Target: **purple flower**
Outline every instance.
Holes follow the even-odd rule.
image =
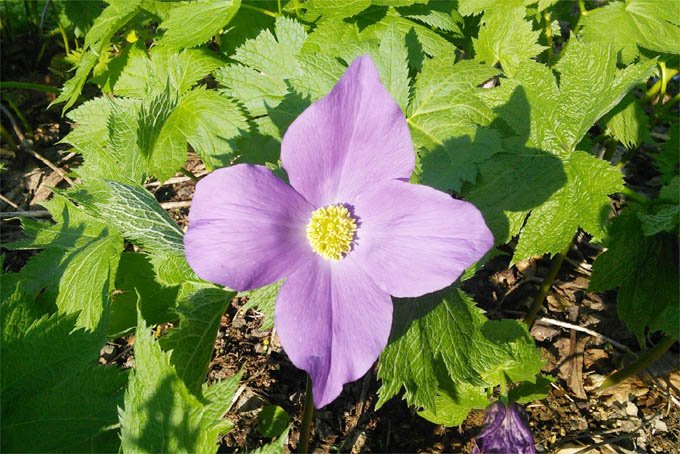
[[[476,438],[473,454],[535,454],[534,438],[528,426],[527,418],[523,409],[520,405],[513,403],[506,407],[502,402],[498,401],[488,407],[484,421],[484,428]]]
[[[257,288],[285,278],[276,302],[275,325],[284,350],[296,366],[307,371],[312,378],[315,405],[319,408],[336,399],[344,384],[360,378],[370,368],[387,343],[392,321],[392,296],[415,297],[444,288],[457,279],[466,268],[483,256],[493,243],[493,237],[475,206],[428,187],[407,183],[415,164],[414,150],[404,115],[381,83],[376,68],[368,56],[357,58],[329,94],[311,105],[289,127],[282,141],[281,159],[291,185],[284,183],[265,167],[243,164],[217,170],[198,183],[189,216],[189,227],[184,240],[188,262],[201,278],[241,291]]]

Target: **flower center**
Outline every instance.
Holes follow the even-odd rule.
[[[314,252],[328,260],[338,261],[351,250],[351,245],[357,226],[355,220],[348,209],[342,205],[330,205],[314,211],[306,227],[307,238]]]

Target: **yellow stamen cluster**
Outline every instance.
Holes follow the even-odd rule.
[[[330,205],[314,211],[306,227],[307,238],[314,252],[328,260],[338,261],[351,250],[351,246],[357,226],[355,221],[347,208],[341,205]]]

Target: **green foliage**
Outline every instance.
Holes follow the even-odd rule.
[[[644,111],[635,97],[628,93],[624,98],[615,108],[602,118],[601,122],[605,125],[609,134],[624,145],[627,149],[634,149],[644,142],[651,142],[651,136],[648,118]]]
[[[260,434],[265,437],[274,437],[281,436],[288,428],[290,423],[290,419],[287,413],[281,407],[274,405],[268,405],[262,409],[259,415],[259,421],[257,429]]]
[[[103,336],[76,327],[77,315],[58,314],[36,318],[32,308],[35,302],[18,286],[14,293],[2,301],[2,327],[0,353],[2,357],[0,394],[2,415],[1,426],[3,434],[1,444],[3,452],[93,452],[114,452],[118,450],[119,440],[113,427],[117,421],[117,407],[122,404],[126,375],[111,367],[97,365],[99,351],[104,342]]]
[[[170,49],[180,49],[197,46],[209,40],[229,23],[236,13],[240,5],[240,0],[199,0],[195,2],[184,2],[170,10],[166,19],[159,25],[159,29],[164,30],[164,34],[160,37],[159,44]]]
[[[531,22],[525,21],[525,8],[520,7],[500,7],[487,11],[482,18],[482,25],[477,39],[473,39],[475,51],[475,59],[492,66],[499,62],[504,71],[511,78],[521,63],[530,59],[542,52],[545,48],[537,43],[539,32],[533,30]],[[514,24],[508,27],[508,23]]]
[[[11,247],[25,249],[46,248],[47,250],[36,257],[26,272],[37,269],[48,273],[38,276],[41,282],[35,290],[44,289],[56,298],[54,302],[61,313],[70,314],[77,314],[77,325],[94,331],[105,326],[114,279],[123,247],[122,237],[107,225],[86,214],[80,209],[62,197],[56,196],[52,201],[43,203],[52,215],[55,223],[24,220],[24,230],[28,238],[12,245]]]
[[[236,293],[228,292],[215,288],[197,288],[190,286],[180,290],[180,300],[176,310],[179,314],[179,327],[175,328],[166,336],[161,339],[160,343],[164,350],[172,351],[171,362],[180,378],[184,381],[188,389],[195,393],[199,392],[206,377],[222,315],[226,312],[227,307]]]
[[[583,41],[605,46],[613,45],[616,52],[621,52],[621,61],[625,64],[629,64],[634,61],[642,49],[663,53],[680,54],[680,20],[678,14],[678,6],[675,1],[665,2],[650,0],[626,0],[625,2],[615,1],[591,11],[583,19]]]
[[[244,293],[243,296],[248,296],[248,302],[242,306],[242,310],[245,311],[250,309],[254,309],[263,314],[264,318],[260,328],[263,330],[267,330],[273,328],[274,324],[274,312],[275,302],[280,288],[284,281],[280,281],[273,284],[250,291]]]
[[[645,221],[657,227],[649,221],[649,210],[659,209],[653,206],[634,205],[625,208],[623,212],[612,221],[605,244],[609,248],[594,261],[590,289],[596,291],[602,291],[618,287],[617,308],[620,317],[636,335],[643,346],[646,328],[651,332],[659,330],[676,337],[680,329],[680,303],[677,291],[680,285],[674,249],[677,241],[678,217],[677,207],[678,187],[676,178],[673,192],[676,202],[671,206],[675,213],[671,220],[664,219],[658,223],[663,227],[645,230]],[[668,226],[673,226],[674,234],[664,232]]]
[[[404,388],[404,397],[410,405],[425,408],[419,414],[433,422],[452,426],[460,424],[470,410],[487,407],[486,389],[507,382],[534,381],[543,364],[539,353],[524,326],[513,320],[489,321],[475,305],[473,301],[459,290],[454,289],[415,299],[396,300],[393,327],[388,345],[380,358],[378,376],[382,381],[378,408]]]
[[[230,379],[202,389],[202,396],[194,395],[186,385],[171,362],[171,355],[162,351],[140,315],[134,351],[135,355],[135,368],[131,375],[125,395],[124,406],[120,411],[121,439],[123,452],[152,452],[156,453],[175,452],[215,452],[217,437],[230,429],[231,423],[221,418],[229,409],[240,375],[238,374]]]

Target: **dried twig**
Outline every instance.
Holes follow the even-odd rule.
[[[576,331],[582,332],[590,335],[596,337],[600,338],[610,343],[616,347],[629,353],[634,354],[634,352],[628,347],[622,344],[617,341],[595,331],[580,326],[572,323],[565,322],[551,318],[541,317],[536,320],[536,323],[542,323],[542,324],[558,326],[562,328],[569,329]]]
[[[66,181],[73,187],[76,183],[64,173],[65,172],[50,161],[30,147],[28,142],[18,126],[12,114],[4,106],[0,104],[0,108],[9,120],[14,133],[20,142],[18,148],[30,154],[56,172]]]
[[[1,200],[11,206],[15,209],[19,209],[19,206],[8,198],[1,194],[0,195],[0,200]]]

